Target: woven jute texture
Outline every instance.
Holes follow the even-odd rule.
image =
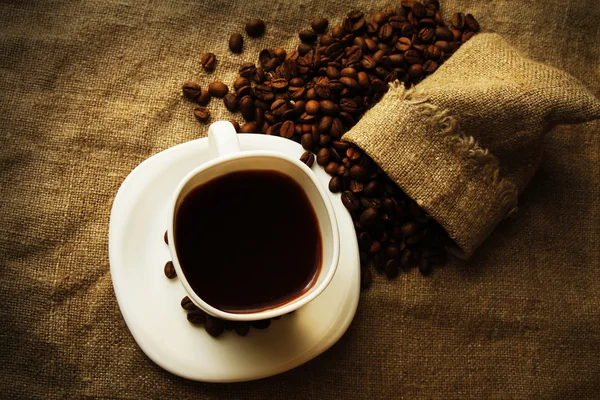
[[[165,372],[142,353],[123,322],[112,287],[108,259],[108,223],[112,201],[122,181],[144,159],[174,145],[206,135],[207,126],[195,122],[191,104],[181,97],[181,83],[194,79],[205,85],[216,78],[231,84],[241,61],[255,61],[263,46],[293,48],[297,31],[308,26],[312,17],[324,15],[337,25],[345,12],[357,8],[369,13],[398,5],[384,0],[224,1],[103,1],[2,1],[0,9],[0,399],[68,399],[89,398],[126,399],[267,399],[598,398],[600,387],[600,123],[556,127],[546,135],[540,168],[519,198],[519,212],[501,222],[468,262],[454,262],[424,279],[415,270],[391,282],[376,274],[372,288],[362,293],[357,314],[345,337],[323,355],[292,371],[260,381],[221,385],[190,382]],[[600,95],[600,10],[596,0],[549,0],[539,4],[529,2],[442,0],[442,15],[448,19],[454,11],[473,12],[486,31],[495,31],[527,57],[567,71],[585,84],[596,96]],[[268,25],[265,38],[246,41],[243,55],[231,55],[226,41],[250,16],[264,19]],[[220,59],[212,76],[201,71],[199,60],[202,53],[211,50]],[[232,117],[218,100],[210,103],[213,119]],[[161,265],[147,273],[162,274]]]
[[[367,151],[405,192],[442,224],[461,249],[465,257],[470,257],[501,220],[517,211],[517,199],[537,169],[543,153],[543,135],[558,124],[586,122],[600,117],[600,101],[575,78],[557,69],[532,61],[521,55],[497,34],[482,33],[466,43],[435,74],[407,91],[403,85],[395,83],[380,103],[373,107],[343,139],[351,141]]]

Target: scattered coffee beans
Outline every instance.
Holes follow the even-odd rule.
[[[240,336],[246,336],[249,332],[251,327],[258,329],[265,329],[269,327],[271,323],[271,319],[247,322],[248,321],[232,321],[224,320],[208,315],[194,304],[188,296],[185,296],[181,301],[181,307],[187,312],[187,320],[194,325],[204,325],[205,330],[213,337],[218,337],[225,331],[234,331]],[[272,320],[276,320],[281,317],[277,317]]]
[[[200,85],[194,82],[186,82],[183,86],[183,93],[186,98],[192,101],[196,101],[200,95],[202,91]]]
[[[260,19],[253,18],[248,21],[245,27],[245,30],[249,37],[253,37],[254,38],[259,37],[263,35],[265,31],[265,22]]]
[[[201,59],[201,64],[204,69],[208,72],[212,72],[215,68],[217,59],[216,60],[216,56],[212,53],[208,52],[203,55]]]
[[[311,167],[315,159],[332,177],[329,186],[331,192],[341,192],[341,200],[352,216],[360,247],[362,288],[370,286],[372,279],[371,266],[393,279],[402,270],[416,266],[423,275],[431,273],[432,266],[445,263],[445,246],[451,242],[443,228],[432,219],[392,181],[370,157],[353,145],[341,140],[343,134],[357,123],[368,109],[374,106],[388,90],[388,83],[399,81],[410,87],[433,73],[465,42],[481,29],[472,14],[455,13],[449,26],[441,18],[438,0],[403,0],[397,8],[376,13],[369,21],[361,11],[352,11],[327,35],[328,20],[321,18],[313,19],[311,29],[298,32],[301,42],[295,50],[287,52],[283,48],[261,50],[257,64],[246,62],[239,69],[239,77],[233,86],[242,116],[246,122],[238,131],[281,136],[298,142],[307,150],[300,159]],[[264,21],[249,20],[245,30],[251,38],[264,34]],[[186,84],[184,94],[198,102],[204,91],[197,95],[199,87]]]
[[[172,262],[173,261],[169,261],[165,264],[164,269],[165,276],[169,279],[173,279],[177,276],[176,271]]]
[[[228,87],[224,83],[217,81],[209,84],[208,90],[211,96],[218,97],[216,98],[221,98],[225,96],[229,91]]]
[[[235,33],[231,35],[228,43],[230,51],[238,54],[242,52],[243,46],[243,39],[242,35],[238,33]]]
[[[194,115],[199,121],[203,122],[207,122],[210,118],[210,112],[206,107],[200,106],[201,107],[196,107],[194,110]]]

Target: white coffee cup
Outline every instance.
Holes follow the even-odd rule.
[[[326,190],[308,166],[298,160],[274,151],[241,151],[237,135],[232,124],[226,121],[217,121],[209,127],[208,138],[211,160],[199,166],[186,175],[178,185],[173,196],[168,217],[168,241],[173,263],[179,279],[192,302],[208,314],[223,319],[237,321],[252,321],[272,318],[286,314],[299,308],[316,298],[330,283],[335,273],[339,259],[340,239],[335,213]],[[322,241],[322,263],[312,286],[302,294],[278,306],[256,312],[227,312],[214,307],[202,299],[192,288],[186,278],[179,261],[176,249],[175,224],[177,211],[182,201],[191,190],[207,182],[232,172],[247,170],[274,170],[284,174],[291,178],[303,188],[316,214]],[[274,136],[272,140],[282,140]]]

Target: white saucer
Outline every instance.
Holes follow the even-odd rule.
[[[186,294],[178,279],[168,280],[163,271],[165,263],[170,260],[169,251],[162,238],[167,226],[167,209],[170,197],[179,181],[192,169],[208,159],[208,139],[199,139],[173,147],[151,157],[136,167],[124,181],[115,198],[111,214],[109,232],[109,255],[112,279],[117,299],[124,318],[135,340],[147,356],[167,371],[188,379],[211,382],[229,382],[253,380],[284,372],[307,362],[330,348],[346,331],[356,311],[360,289],[360,269],[358,248],[351,217],[341,203],[339,194],[330,194],[340,229],[340,263],[332,282],[321,295],[295,313],[275,321],[265,330],[252,329],[247,337],[239,337],[233,332],[225,332],[218,338],[209,337],[202,326],[194,326],[188,322],[179,302]],[[246,134],[239,135],[241,150],[274,150],[299,158],[304,151],[299,144],[283,138],[261,135]],[[330,179],[322,168],[314,164],[312,169],[326,188]]]

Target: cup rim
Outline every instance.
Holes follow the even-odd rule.
[[[202,310],[213,316],[227,320],[236,321],[253,321],[277,317],[296,310],[313,300],[322,293],[332,280],[338,267],[340,251],[339,232],[336,215],[327,192],[321,183],[316,177],[312,169],[300,161],[278,152],[267,150],[253,150],[251,151],[242,151],[221,156],[198,166],[186,174],[178,184],[173,194],[168,213],[168,225],[167,229],[168,245],[175,270],[178,278],[190,299]],[[221,310],[207,303],[192,289],[183,272],[177,256],[173,231],[175,218],[176,205],[183,188],[197,175],[221,163],[246,158],[256,158],[259,157],[277,158],[293,164],[305,173],[310,179],[317,190],[324,204],[332,231],[332,255],[328,271],[321,283],[313,286],[302,295],[280,306],[252,313],[234,313]],[[325,265],[321,265],[322,272]]]

